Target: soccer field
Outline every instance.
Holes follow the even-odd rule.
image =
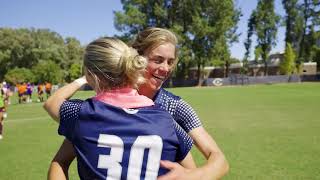
[[[182,88],[168,89],[174,93],[181,96],[194,107],[201,119],[204,126],[217,142],[224,152],[230,164],[230,173],[223,179],[245,179],[264,180],[277,179],[281,180],[320,179],[320,83],[301,83],[299,84],[286,84],[228,87]],[[57,125],[42,108],[42,103],[16,104],[16,99],[12,99],[13,103],[9,108],[9,115],[4,124],[4,139],[0,140],[0,180],[41,180],[46,179],[47,170],[51,160],[63,140],[57,133]],[[197,164],[201,165],[205,161],[194,148],[192,152]],[[70,179],[79,179],[74,162],[70,170]],[[75,97],[85,98],[91,96],[94,92],[78,92]]]

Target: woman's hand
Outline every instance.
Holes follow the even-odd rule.
[[[178,163],[169,161],[161,161],[160,163],[161,167],[171,170],[168,173],[159,177],[158,176],[158,180],[189,180],[200,179],[201,175],[199,169],[195,168],[196,169],[189,169],[185,168]]]

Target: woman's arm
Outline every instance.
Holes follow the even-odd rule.
[[[58,122],[60,122],[60,118],[59,111],[61,106],[63,102],[70,98],[76,91],[80,89],[81,86],[87,83],[87,82],[84,76],[76,80],[71,83],[66,85],[63,87],[59,89],[51,96],[50,96],[44,104],[43,106],[44,108],[49,114],[52,118]]]
[[[191,152],[189,152],[183,160],[178,163],[183,167],[188,169],[192,169],[196,168],[196,165],[193,159]]]
[[[201,125],[201,123],[197,115],[193,109],[188,103],[181,99],[175,109],[174,118],[183,129],[188,132],[197,147],[202,153],[207,160],[205,164],[198,168],[190,170],[184,169],[179,164],[170,162],[165,162],[161,164],[164,167],[171,169],[171,172],[165,175],[164,175],[162,179],[173,179],[173,177],[177,179],[219,179],[225,175],[229,171],[229,166],[227,161],[223,153],[217,144],[214,140]]]
[[[217,144],[214,140],[207,132],[203,127],[199,127],[194,129],[188,134],[193,138],[194,142],[197,147],[207,159],[207,163],[201,167],[199,168],[202,170],[204,179],[219,179],[226,175],[229,169],[229,165],[223,153]]]
[[[50,180],[67,180],[68,178],[68,170],[71,163],[74,159],[76,155],[73,147],[71,143],[71,142],[66,139],[65,139],[63,143],[55,156],[51,163],[48,171],[48,175],[47,179]]]
[[[75,157],[75,153],[72,145],[71,142],[65,139],[59,150],[52,161],[49,168],[48,175],[48,180],[58,180],[68,179],[68,170],[71,163]],[[60,121],[60,116],[59,111],[62,104],[65,101],[69,98],[83,85],[87,83],[85,77],[81,77],[73,82],[59,89],[45,102],[44,107],[52,118],[58,122]]]
[[[197,147],[202,153],[206,157],[207,161],[204,165],[198,168],[192,169],[188,169],[182,166],[177,163],[168,161],[161,161],[161,166],[170,170],[170,172],[158,178],[158,180],[192,180],[196,179],[203,180],[214,180],[222,178],[229,170],[229,166],[227,161],[224,156],[224,155],[216,143],[210,135],[206,132],[204,128],[198,127],[191,131],[189,134],[193,139]]]

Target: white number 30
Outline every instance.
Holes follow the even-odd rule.
[[[160,162],[162,149],[163,145],[161,137],[156,135],[148,135],[146,136],[138,136],[131,148],[128,169],[127,179],[129,178],[133,180],[140,180],[141,170],[143,159],[145,149],[149,149],[149,151],[146,169],[145,178],[146,180],[153,179],[157,178]],[[124,148],[124,144],[120,137],[113,135],[104,134],[100,134],[98,141],[98,147],[106,147],[111,148],[110,155],[99,155],[98,164],[98,168],[104,169],[108,169],[108,175],[106,180],[120,180],[121,176],[122,168],[120,164],[122,161]]]

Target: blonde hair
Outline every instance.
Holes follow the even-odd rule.
[[[175,47],[175,62],[179,61],[178,60],[178,50],[177,45],[178,41],[176,35],[172,32],[166,29],[154,27],[149,27],[151,28],[148,28],[143,31],[139,32],[136,38],[132,44],[130,45],[137,50],[140,55],[147,56],[148,53],[152,50],[163,44],[168,43],[172,43]]]
[[[125,43],[120,40],[115,38],[106,37],[104,38],[100,38],[90,43],[86,48],[84,56],[84,65],[86,69],[88,75],[94,79],[95,91],[102,91],[116,88],[129,86],[132,87],[137,88],[139,84],[143,83],[144,79],[143,75],[147,64],[147,60],[143,57],[138,55],[137,51],[135,49],[128,47]]]

